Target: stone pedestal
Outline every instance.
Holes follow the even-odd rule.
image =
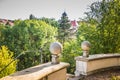
[[[53,55],[52,53],[52,62],[50,63],[55,64],[59,64],[60,63],[59,56],[60,55]]]
[[[87,75],[87,65],[86,58],[82,57],[84,56],[80,56],[75,58],[76,60],[76,67],[75,76],[86,75]]]

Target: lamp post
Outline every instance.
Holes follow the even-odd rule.
[[[62,50],[62,46],[61,43],[57,42],[52,42],[54,43],[51,43],[50,47],[50,51],[52,55],[52,64],[59,64],[60,62],[59,57]]]
[[[89,53],[90,47],[91,45],[89,41],[84,41],[81,43],[81,47],[83,51],[83,57],[86,57],[84,58],[89,57]]]

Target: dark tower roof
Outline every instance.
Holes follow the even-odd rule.
[[[67,13],[65,12],[61,15],[63,16],[67,16]]]

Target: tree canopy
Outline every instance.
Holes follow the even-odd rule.
[[[85,40],[88,40],[93,43],[94,49],[95,50],[97,50],[93,52],[102,53],[113,53],[120,52],[120,37],[119,39],[120,33],[120,25],[119,20],[120,22],[120,15],[119,17],[120,11],[120,1],[118,0],[103,0],[99,2],[94,2],[90,7],[90,11],[86,13],[87,15],[87,16],[84,22],[86,22],[86,25],[84,26],[82,25],[79,30],[78,33],[79,31],[78,35],[82,35],[79,33],[81,32],[83,27],[88,26],[83,33],[84,35],[86,32],[86,36],[84,36]],[[91,29],[94,29],[92,30],[88,30],[91,26]],[[92,28],[92,26],[97,26],[94,28]],[[96,44],[96,45],[94,44],[95,42]],[[87,30],[89,31],[86,31]]]
[[[65,11],[62,15],[61,19],[59,21],[58,36],[58,38],[61,43],[64,44],[65,41],[67,41],[70,35],[69,28],[70,30],[71,24],[70,26],[70,21],[69,20],[66,12]]]
[[[2,30],[2,36],[3,40],[1,42],[0,41],[1,45],[5,45],[8,46],[9,49],[15,53],[15,57],[19,55],[21,52],[29,50],[30,52],[23,55],[19,58],[21,60],[18,63],[18,70],[20,70],[37,64],[40,63],[40,58],[41,54],[46,56],[44,57],[45,61],[47,61],[51,60],[50,59],[50,54],[48,50],[49,50],[49,44],[55,40],[55,36],[57,35],[57,28],[55,28],[49,25],[43,21],[39,20],[25,20],[23,21],[16,21],[14,26],[13,27],[9,27]],[[39,51],[40,50],[42,51]]]

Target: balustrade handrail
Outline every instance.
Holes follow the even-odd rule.
[[[117,54],[101,54],[89,55],[89,57],[87,57],[79,56],[75,58],[76,62],[76,71],[75,72],[76,76],[79,76],[80,74],[84,75],[88,75],[93,73],[96,72],[107,69],[111,68],[118,67],[120,66],[120,54],[116,53]]]
[[[61,69],[66,69],[69,65],[69,63],[60,62],[60,64],[51,64],[51,62],[47,63],[46,63],[35,66],[21,71],[19,71],[11,75],[5,77],[1,79],[0,80],[45,80],[42,78],[44,78],[49,75],[58,71],[63,70]],[[57,76],[59,75],[54,75]]]

